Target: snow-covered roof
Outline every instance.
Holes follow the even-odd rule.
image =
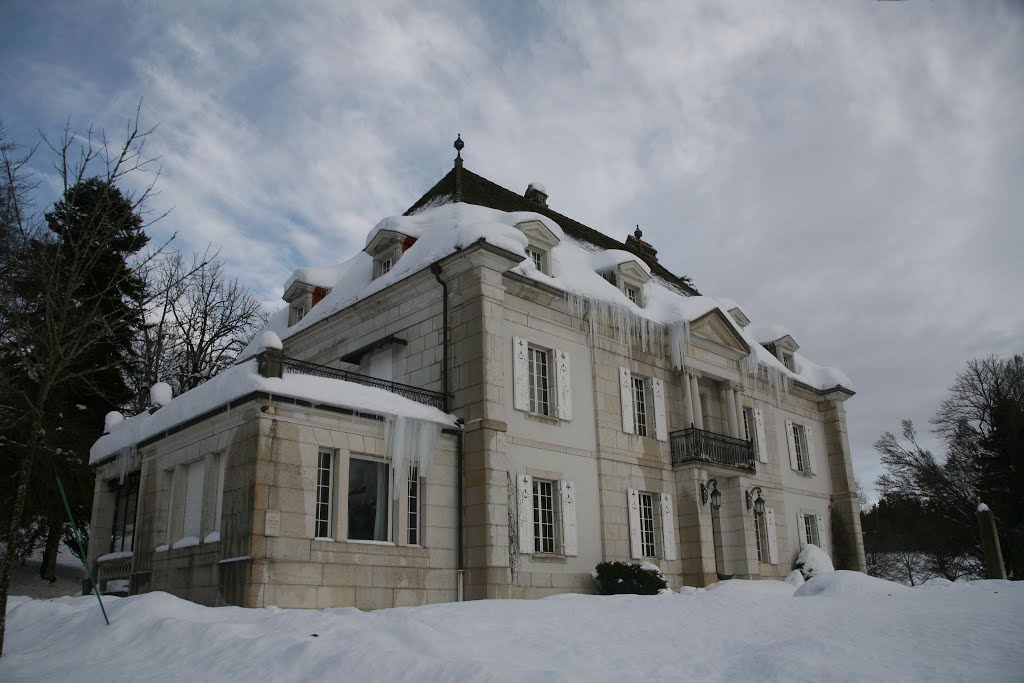
[[[144,412],[111,426],[111,431],[96,441],[90,450],[90,464],[95,464],[116,453],[119,449],[132,446],[232,401],[258,391],[278,396],[302,399],[372,414],[403,416],[438,423],[446,427],[455,427],[454,418],[433,407],[422,404],[382,389],[336,379],[309,375],[285,373],[283,378],[270,378],[259,375],[255,359],[231,367],[197,387],[174,398],[154,413]]]
[[[589,301],[597,302],[662,325],[694,321],[717,308],[735,331],[754,351],[758,363],[784,376],[818,389],[829,389],[838,385],[852,390],[852,383],[842,371],[818,365],[801,355],[795,355],[796,371],[790,371],[760,344],[788,335],[789,331],[779,326],[752,323],[743,329],[727,312],[739,306],[734,300],[707,296],[683,296],[677,287],[655,276],[645,286],[642,308],[629,300],[620,289],[603,278],[599,273],[622,263],[634,263],[648,273],[653,271],[641,258],[628,251],[598,248],[566,236],[558,224],[548,217],[528,212],[505,212],[485,207],[458,202],[437,206],[426,206],[411,216],[393,216],[380,221],[367,236],[368,245],[383,229],[417,237],[416,241],[384,276],[372,279],[372,258],[362,251],[339,266],[315,269],[324,279],[317,284],[331,289],[330,293],[299,321],[289,327],[287,309],[271,317],[267,327],[286,339],[357,302],[411,275],[463,247],[482,240],[520,256],[524,260],[511,271]],[[515,225],[532,220],[540,221],[561,240],[549,252],[549,273],[540,272],[526,255],[527,238]],[[259,352],[255,341],[239,355],[244,359]]]

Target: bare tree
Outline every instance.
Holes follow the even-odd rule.
[[[45,454],[56,452],[50,410],[54,399],[73,384],[99,389],[102,374],[120,370],[121,359],[96,354],[109,341],[104,333],[132,323],[136,313],[127,307],[111,311],[106,303],[138,278],[138,273],[162,252],[162,248],[152,249],[135,259],[134,263],[99,282],[94,276],[97,266],[109,257],[109,245],[123,227],[110,220],[93,220],[94,215],[73,217],[88,228],[80,234],[55,236],[42,229],[40,220],[31,217],[25,194],[9,189],[25,186],[25,169],[4,151],[3,161],[9,175],[4,180],[4,194],[15,202],[4,209],[15,220],[5,227],[12,233],[17,267],[5,276],[5,286],[17,291],[4,307],[5,326],[0,342],[0,394],[7,399],[2,416],[5,447],[19,449],[15,494],[9,508],[9,521],[0,574],[0,655],[6,626],[6,605],[15,556],[14,546],[21,527],[34,467]],[[152,172],[151,180],[137,190],[95,193],[90,210],[100,216],[113,209],[109,202],[126,201],[132,215],[144,217],[137,225],[141,230],[164,216],[151,216],[145,208],[159,174],[144,153],[145,141],[152,131],[139,128],[139,110],[129,120],[122,144],[110,145],[103,134],[96,138],[90,130],[81,136],[68,125],[59,141],[44,140],[56,158],[54,166],[63,183],[63,210],[76,206],[78,188],[101,186],[113,188],[126,184],[138,174]],[[103,360],[84,363],[95,356]]]

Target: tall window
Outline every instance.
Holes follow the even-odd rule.
[[[655,521],[653,499],[653,494],[645,492],[639,492],[639,507],[641,550],[643,557],[656,557],[655,528]]]
[[[804,514],[804,524],[807,544],[812,544],[820,547],[817,525],[816,516],[812,514]]]
[[[528,350],[528,375],[530,399],[530,411],[544,415],[550,415],[549,386],[549,360],[547,351],[531,347]]]
[[[748,441],[755,443],[756,441],[756,431],[754,423],[753,413],[750,408],[743,408],[742,411],[743,418],[744,438]]]
[[[534,534],[534,551],[540,553],[553,553],[555,549],[554,484],[552,481],[533,478]]]
[[[766,515],[754,515],[754,526],[757,556],[759,562],[768,562],[767,533],[767,522]]]
[[[114,517],[110,548],[110,552],[131,552],[133,548],[134,531],[137,506],[140,476],[138,472],[127,475],[124,482],[119,484],[116,479],[110,481],[109,486],[115,497]]]
[[[364,540],[387,541],[390,535],[389,517],[388,475],[389,466],[385,463],[352,457],[349,462],[348,519],[348,540]]]
[[[185,503],[182,532],[182,538],[194,537],[199,538],[201,530],[201,526],[204,480],[206,460],[200,460],[189,464],[186,468],[187,472],[186,478]]]
[[[407,520],[407,541],[408,545],[421,545],[420,530],[420,481],[418,475],[418,467],[414,466],[410,466],[408,475],[407,492],[407,501],[408,505]]]
[[[634,422],[636,434],[640,436],[648,436],[648,429],[646,411],[645,379],[635,376],[631,378],[632,385]]]
[[[544,255],[542,251],[532,248],[528,248],[527,252],[535,267],[542,272],[544,272],[543,263],[544,259]]]
[[[807,447],[805,428],[797,423],[793,423],[792,426],[795,455],[797,466],[797,470],[803,472],[807,471],[806,457]]]
[[[319,538],[333,538],[332,520],[333,516],[332,512],[333,502],[332,489],[334,457],[334,452],[323,448],[318,454],[318,459],[316,489],[315,536]]]

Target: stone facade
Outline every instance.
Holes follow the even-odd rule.
[[[803,543],[811,536],[845,569],[865,569],[843,401],[853,394],[839,388],[823,392],[795,382],[784,391],[743,373],[740,360],[750,352],[717,310],[691,324],[682,369],[674,368],[666,334],[644,340],[591,319],[566,293],[511,271],[523,258],[480,240],[285,339],[283,355],[319,365],[368,373],[420,388],[449,392],[449,410],[464,422],[462,432],[446,431],[422,488],[421,543],[407,544],[408,497],[393,498],[388,542],[357,542],[344,539],[348,460],[353,454],[385,460],[383,417],[260,396],[139,446],[125,469],[141,473],[131,570],[131,591],[165,590],[202,603],[315,608],[349,606],[368,609],[456,600],[461,578],[466,599],[536,597],[567,591],[591,592],[593,566],[606,559],[656,562],[672,585],[706,585],[722,577],[783,578],[789,573]],[[571,390],[571,416],[517,406],[516,340],[564,361],[555,390]],[[678,457],[676,436],[690,427],[739,439],[750,438],[756,411],[758,460],[749,468]],[[663,396],[664,409],[648,436],[631,435],[624,425],[623,377],[640,379]],[[552,496],[552,545],[537,551],[532,526],[523,525],[523,482],[544,482]],[[319,538],[315,530],[318,453],[327,447],[334,456],[336,495],[332,539]],[[203,467],[205,485],[198,543],[174,548],[183,535],[184,484],[193,466]],[[109,538],[113,517],[111,483],[125,463],[114,460],[98,466],[93,519],[94,538]],[[655,503],[648,545],[637,545],[635,500]],[[757,486],[768,512],[764,521],[747,508]],[[462,465],[462,554],[459,558],[459,457]],[[722,502],[718,510],[703,498],[712,479]],[[802,468],[793,468],[794,424],[803,454]],[[313,284],[294,288],[309,307]],[[448,349],[443,341],[447,290]],[[106,550],[94,543],[94,564]]]

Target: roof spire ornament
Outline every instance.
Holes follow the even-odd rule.
[[[642,234],[643,234],[638,224],[636,226],[636,230],[634,231],[634,235],[638,240],[642,238]]]
[[[456,140],[453,145],[457,152],[457,156],[455,160],[455,167],[461,168],[463,161],[461,157],[461,150],[465,147],[465,143],[461,138],[461,134],[459,133]]]

